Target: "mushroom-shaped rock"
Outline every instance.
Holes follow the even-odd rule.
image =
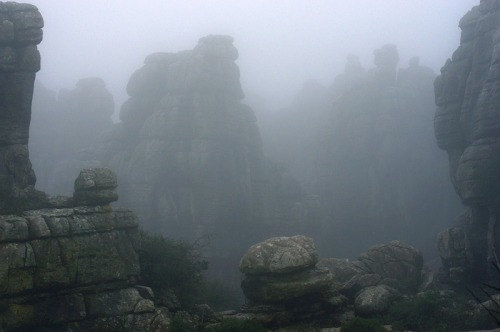
[[[314,243],[312,239],[305,236],[298,235],[290,237],[277,237],[266,240],[250,247],[243,257],[240,262],[240,271],[248,275],[269,274],[278,274],[291,272],[314,266],[318,261],[318,257]]]
[[[117,200],[118,198],[116,191],[117,183],[116,175],[110,168],[90,168],[86,169],[83,169],[75,181],[75,190],[73,196],[74,201],[76,205],[105,205]]]

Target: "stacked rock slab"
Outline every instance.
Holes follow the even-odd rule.
[[[462,220],[461,231],[445,232],[441,234],[441,244],[445,275],[457,281],[485,279],[495,277],[492,267],[499,253],[495,248],[500,238],[497,219],[500,208],[500,109],[499,105],[500,91],[500,0],[483,0],[462,18],[459,25],[462,30],[460,45],[441,70],[441,75],[435,80],[435,89],[437,109],[435,116],[435,134],[439,147],[447,151],[449,159],[451,178],[456,190],[462,201],[469,209]],[[462,267],[446,263],[450,251],[445,244],[460,243],[464,239],[465,258]],[[462,277],[458,278],[456,271],[463,269]],[[456,240],[450,241],[450,235],[457,236]]]
[[[251,302],[245,310],[248,313],[254,313],[256,318],[270,324],[280,324],[324,314],[329,308],[328,300],[334,293],[332,286],[332,276],[328,269],[316,267],[318,256],[312,239],[304,236],[295,236],[291,237],[276,237],[251,246],[240,261],[240,271],[246,275],[241,284],[242,289],[245,295]]]
[[[42,41],[42,35],[43,19],[35,6],[10,2],[0,2],[0,213],[16,211],[40,206],[44,199],[44,195],[33,188],[36,180],[29,158],[28,147],[29,128],[31,113],[31,104],[35,74],[40,68],[40,56],[36,45]]]
[[[108,169],[85,169],[75,181],[75,192],[72,198],[53,198],[50,202],[59,207],[27,211],[18,215],[0,215],[0,304],[3,309],[0,313],[0,323],[5,331],[35,328],[45,330],[104,331],[113,330],[138,331],[163,330],[169,326],[168,313],[154,307],[152,291],[148,288],[136,285],[140,270],[136,253],[138,230],[137,219],[131,211],[126,209],[113,210],[108,204],[116,199],[116,176]]]

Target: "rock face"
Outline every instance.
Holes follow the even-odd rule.
[[[0,2],[0,18],[2,22],[0,26],[0,183],[0,213],[13,212],[42,205],[45,199],[44,194],[33,189],[36,179],[29,159],[28,142],[31,111],[31,104],[35,74],[40,68],[40,55],[36,46],[42,39],[43,19],[36,7],[27,4],[7,3]]]
[[[469,279],[475,280],[494,277],[488,272],[498,254],[495,248],[499,238],[497,218],[499,208],[500,184],[500,110],[498,106],[500,95],[500,2],[496,0],[485,0],[466,14],[458,24],[462,30],[460,45],[441,70],[441,75],[435,80],[435,91],[437,108],[434,123],[436,139],[439,147],[447,151],[449,160],[452,182],[463,203],[469,207],[467,217],[462,219],[462,232],[448,232],[455,238],[454,243],[463,242],[467,256],[460,268],[464,271],[462,281]],[[446,249],[442,254],[446,274],[453,274],[450,269],[459,267],[448,263]],[[441,243],[450,242],[442,237]]]
[[[150,331],[150,327],[161,331],[169,326],[168,311],[154,307],[152,292],[146,287],[136,286],[140,270],[136,251],[138,243],[138,226],[136,217],[129,209],[112,210],[108,203],[113,200],[109,198],[109,192],[116,194],[116,176],[108,169],[91,169],[82,171],[76,181],[74,199],[59,200],[60,207],[26,211],[20,215],[0,215],[0,303],[4,309],[0,314],[3,328],[7,330],[27,329],[35,327],[48,330],[60,328],[79,330],[107,330]]]

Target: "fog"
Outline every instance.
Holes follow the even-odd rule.
[[[450,181],[446,153],[437,148],[433,132],[434,97],[433,82],[440,69],[460,43],[459,19],[479,1],[272,1],[104,1],[33,1],[45,18],[44,39],[39,46],[43,66],[36,78],[46,86],[35,89],[30,138],[30,157],[37,176],[37,187],[51,194],[72,195],[74,179],[82,168],[106,166],[114,170],[118,178],[118,204],[132,208],[146,230],[192,241],[210,237],[212,246],[206,253],[219,278],[229,271],[233,281],[239,278],[236,268],[246,247],[273,236],[304,234],[313,237],[322,256],[354,258],[372,245],[400,239],[418,247],[428,259],[437,262],[436,234],[453,224],[462,209]]]
[[[125,87],[131,73],[141,65],[145,56],[156,51],[173,52],[192,48],[200,37],[210,34],[227,34],[233,36],[240,56],[236,63],[240,66],[242,84],[244,93],[264,96],[271,111],[286,106],[305,80],[313,79],[327,85],[333,81],[334,76],[342,71],[348,54],[357,54],[365,67],[372,65],[372,51],[385,43],[397,44],[403,66],[411,56],[420,55],[422,64],[431,67],[437,72],[459,42],[458,20],[479,0],[429,0],[409,1],[397,0],[311,1],[299,0],[277,1],[227,1],[139,0],[81,1],[32,0],[45,18],[44,39],[39,47],[42,57],[42,68],[37,77],[50,89],[72,88],[80,78],[91,76],[101,77],[114,97],[117,110],[126,98]]]

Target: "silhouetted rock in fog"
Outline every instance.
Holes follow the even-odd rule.
[[[45,198],[43,193],[36,191],[34,187],[36,180],[29,157],[28,144],[32,97],[35,74],[40,68],[40,55],[36,46],[42,39],[43,19],[36,7],[28,4],[21,5],[10,3],[0,3],[0,14],[2,18],[0,33],[0,155],[0,213],[18,211],[43,205]]]
[[[78,80],[75,88],[71,90],[61,90],[56,101],[54,92],[46,89],[39,83],[35,92],[33,104],[33,117],[30,132],[31,137],[30,146],[33,164],[39,179],[36,187],[51,194],[60,194],[69,195],[72,191],[72,183],[82,168],[102,166],[95,152],[101,141],[103,133],[111,128],[112,124],[111,117],[114,111],[114,104],[113,97],[106,88],[104,81],[99,78],[90,77]]]
[[[253,111],[241,102],[243,95],[239,80],[239,69],[235,63],[238,53],[230,36],[209,36],[201,38],[193,50],[176,53],[155,53],[146,57],[144,66],[133,73],[127,86],[129,97],[120,110],[120,121],[107,135],[99,154],[105,165],[116,170],[120,184],[119,203],[132,207],[138,214],[147,229],[192,240],[210,235],[217,252],[215,260],[234,268],[244,247],[264,235],[271,236],[287,225],[306,220],[307,204],[303,202],[304,194],[296,180],[264,157],[259,131]]]
[[[396,239],[410,242],[432,255],[437,231],[458,214],[459,204],[453,200],[452,189],[447,180],[446,162],[435,145],[432,130],[432,113],[433,107],[432,85],[435,75],[432,70],[419,64],[418,58],[412,58],[408,68],[397,69],[399,56],[395,45],[385,45],[374,52],[375,68],[364,71],[354,57],[349,57],[345,73],[338,76],[332,87],[333,104],[328,121],[325,120],[318,136],[315,168],[317,177],[314,190],[319,195],[324,211],[325,220],[335,241],[320,246],[328,246],[348,258],[371,245]]]

